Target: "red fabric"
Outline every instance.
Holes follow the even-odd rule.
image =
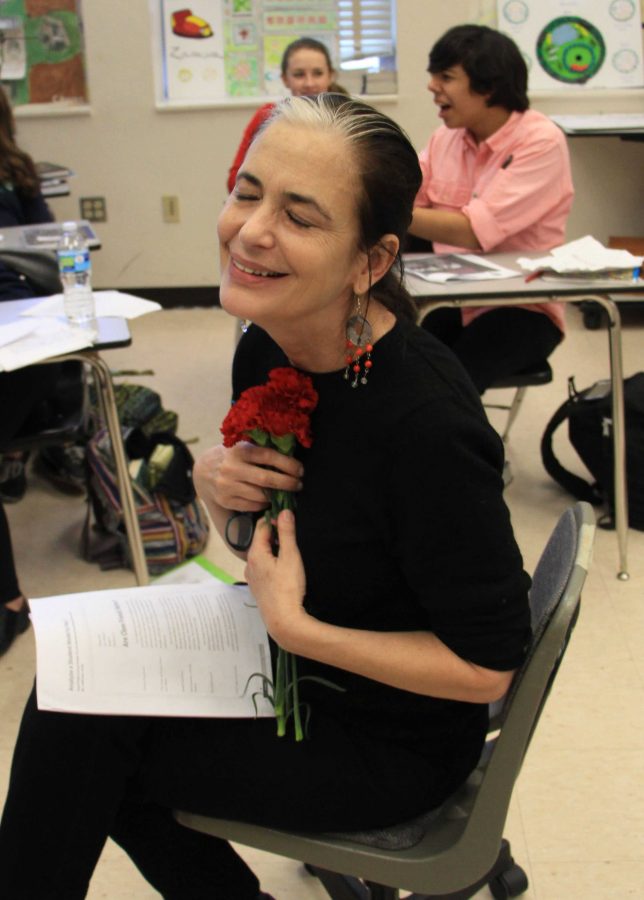
[[[245,130],[228,175],[227,185],[229,193],[233,190],[235,183],[238,171],[245,157],[249,147],[257,131],[264,122],[275,107],[276,103],[267,103],[256,111]]]

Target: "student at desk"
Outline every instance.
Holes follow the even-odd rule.
[[[459,252],[546,251],[565,242],[565,224],[572,204],[573,188],[565,135],[545,115],[530,109],[527,93],[527,68],[519,50],[510,38],[486,26],[464,25],[449,29],[430,50],[428,70],[431,76],[428,86],[443,122],[419,156],[424,179],[416,201],[410,234],[433,242],[434,252]],[[449,345],[463,363],[481,394],[499,377],[513,374],[547,357],[564,337],[564,313],[562,304],[550,303],[494,308],[440,309],[427,315],[421,325]]]

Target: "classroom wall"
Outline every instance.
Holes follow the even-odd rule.
[[[84,115],[18,116],[18,141],[34,158],[67,164],[78,174],[71,180],[72,196],[50,200],[56,219],[78,218],[80,196],[106,196],[108,221],[96,226],[102,240],[102,250],[93,256],[95,287],[168,287],[217,285],[219,275],[215,229],[217,216],[226,197],[225,181],[228,167],[253,107],[171,111],[157,109],[149,5],[139,0],[83,0],[91,112]],[[644,234],[644,182],[641,177],[644,143],[625,142],[615,138],[575,138],[570,141],[576,197],[567,232],[570,239],[590,232],[604,242],[610,234]],[[396,99],[373,103],[400,123],[420,150],[438,122],[426,85],[427,53],[433,41],[452,25],[472,20],[492,25],[494,4],[487,0],[398,0],[398,39],[399,93]],[[625,92],[592,91],[571,99],[555,95],[533,98],[533,106],[545,112],[641,111],[644,107],[644,89]],[[168,225],[161,220],[161,196],[166,194],[179,196],[180,223]]]

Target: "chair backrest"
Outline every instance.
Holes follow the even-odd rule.
[[[55,253],[47,250],[20,250],[10,251],[0,250],[0,261],[10,269],[25,277],[33,288],[36,295],[47,295],[59,293],[62,289],[57,260]]]
[[[463,842],[472,841],[472,852],[488,853],[498,847],[498,840],[503,828],[513,788],[526,752],[557,673],[578,616],[582,587],[590,564],[595,528],[595,516],[589,503],[579,502],[562,514],[541,556],[534,573],[530,596],[533,636],[526,660],[516,675],[499,713],[492,721],[498,731],[492,733],[480,764],[464,787],[464,795],[470,797],[461,812],[467,820],[463,832]],[[456,795],[456,805],[464,801]]]

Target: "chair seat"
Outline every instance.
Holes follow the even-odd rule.
[[[553,378],[553,373],[550,365],[547,360],[543,360],[517,373],[497,379],[491,387],[496,388],[516,388],[540,385],[546,384],[551,382]]]
[[[16,451],[30,451],[61,444],[74,442],[78,440],[83,440],[87,437],[84,410],[80,407],[51,424],[33,433],[19,433],[5,443],[0,444],[0,453],[6,453]]]

